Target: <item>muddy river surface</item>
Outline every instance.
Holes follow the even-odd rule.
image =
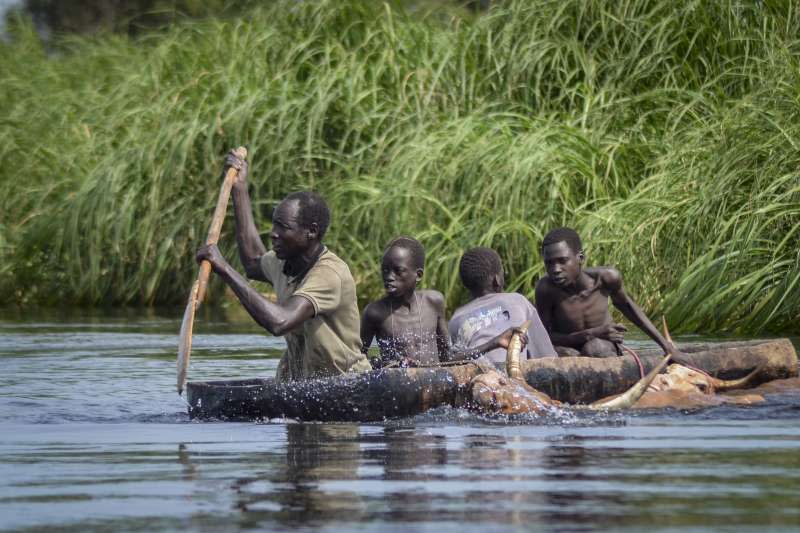
[[[91,312],[66,310],[34,314],[3,311],[0,319],[0,530],[131,531],[173,530],[208,531],[244,529],[338,531],[499,531],[504,530],[601,531],[797,531],[800,527],[800,394],[774,395],[761,405],[615,415],[587,415],[511,421],[480,417],[464,411],[441,410],[418,417],[375,424],[314,424],[274,421],[267,423],[190,422],[183,402],[175,392],[175,355],[181,310],[157,313],[140,311]],[[283,341],[265,335],[247,322],[208,315],[197,324],[190,380],[267,376],[273,374]]]

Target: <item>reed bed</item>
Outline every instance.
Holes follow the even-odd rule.
[[[530,296],[543,268],[537,247],[548,228],[568,224],[583,233],[590,264],[615,264],[623,271],[628,289],[650,313],[664,313],[678,331],[798,332],[800,293],[800,11],[794,2],[537,0],[500,2],[484,15],[437,11],[425,15],[369,0],[304,2],[285,0],[247,13],[238,20],[185,23],[134,40],[117,36],[61,39],[48,50],[23,20],[11,26],[11,41],[0,45],[0,293],[5,302],[148,304],[182,302],[196,269],[193,256],[206,231],[225,151],[239,144],[248,145],[258,222],[267,232],[271,205],[290,191],[311,187],[328,197],[334,216],[327,244],[351,265],[363,303],[382,293],[377,264],[385,242],[399,234],[417,235],[429,251],[424,284],[444,291],[451,308],[465,300],[457,275],[457,261],[466,247],[494,246],[505,260],[510,287]],[[224,229],[222,252],[237,262],[231,220]]]

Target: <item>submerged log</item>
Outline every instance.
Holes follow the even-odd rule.
[[[470,380],[481,372],[475,363],[466,363],[461,365],[408,369],[392,368],[351,375],[289,383],[276,383],[273,378],[232,381],[191,382],[186,386],[190,415],[194,418],[213,418],[231,420],[246,420],[280,418],[321,421],[349,421],[366,422],[415,415],[440,406],[464,407],[469,399]],[[533,387],[564,403],[589,403],[624,391],[639,379],[639,368],[631,355],[604,359],[577,357],[536,359],[523,362],[522,370],[526,380]],[[794,348],[787,339],[712,344],[680,345],[694,365],[716,377],[731,379],[741,377],[757,366],[761,368],[755,384],[798,375],[798,362]],[[640,355],[645,371],[655,366],[662,356],[658,351],[643,351]]]

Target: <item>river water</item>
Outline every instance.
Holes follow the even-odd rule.
[[[414,418],[375,424],[314,424],[274,421],[267,423],[191,422],[174,388],[177,334],[181,309],[160,314],[149,311],[84,312],[68,310],[37,315],[0,312],[0,530],[129,531],[173,530],[210,531],[244,529],[338,531],[479,531],[524,530],[583,531],[598,530],[657,531],[798,531],[800,522],[800,394],[772,395],[764,405],[613,415],[570,415],[552,419],[503,421],[454,410],[442,410]],[[262,334],[249,322],[208,315],[196,325],[190,380],[265,376],[274,373],[283,342]]]

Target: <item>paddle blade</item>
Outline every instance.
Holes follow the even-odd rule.
[[[191,350],[193,325],[196,307],[199,280],[194,283],[190,292],[190,296],[184,314],[180,331],[177,361],[177,390],[180,396],[184,388],[187,376]]]

